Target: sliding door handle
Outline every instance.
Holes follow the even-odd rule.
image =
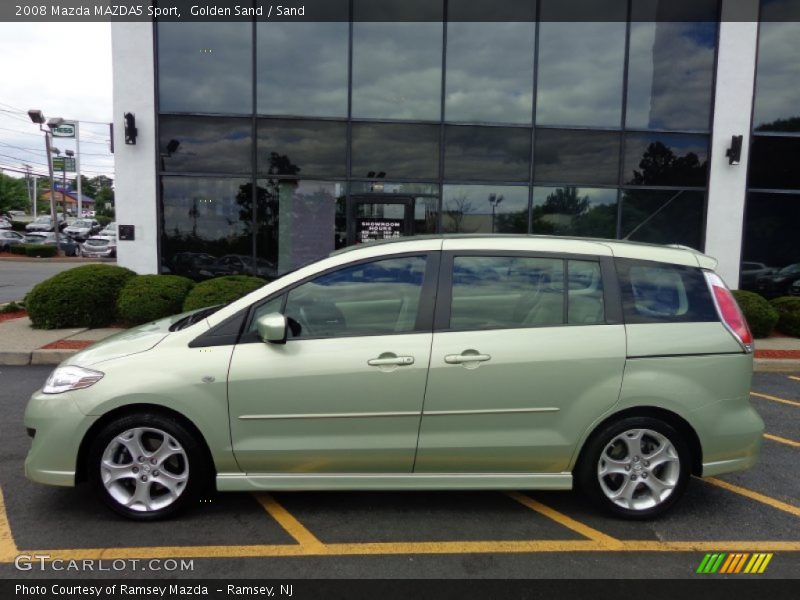
[[[490,360],[491,356],[487,354],[481,354],[475,351],[468,350],[459,355],[453,354],[449,355],[445,355],[444,359],[447,364],[457,364],[472,363],[485,362]]]

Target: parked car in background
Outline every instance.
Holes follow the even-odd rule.
[[[82,255],[85,257],[99,258],[104,257],[109,258],[116,257],[117,241],[116,236],[102,235],[96,235],[88,238],[81,246]]]
[[[798,280],[793,283],[789,289],[789,295],[796,296],[800,296],[800,280]]]
[[[26,216],[26,212],[21,210],[8,210],[8,215],[13,219]]]
[[[162,319],[108,338],[66,359],[30,398],[23,422],[33,441],[25,462],[25,476],[40,483],[70,486],[86,481],[106,505],[125,517],[144,521],[167,517],[198,501],[210,483],[225,491],[294,490],[581,489],[593,504],[622,517],[642,519],[661,515],[677,502],[694,476],[710,477],[751,468],[758,460],[765,425],[750,401],[754,340],[734,298],[715,271],[715,259],[688,249],[590,239],[477,236],[415,239],[359,245],[292,272],[231,303]]]
[[[33,232],[25,235],[24,240],[24,244],[55,245],[55,234],[51,232]],[[81,256],[80,244],[75,240],[68,236],[61,234],[59,237],[59,247],[65,256]]]
[[[50,232],[54,231],[52,220],[50,215],[43,215],[38,217],[33,221],[25,226],[27,232]],[[67,224],[63,214],[59,214],[57,218],[58,224],[60,230],[65,228]]]
[[[206,253],[188,252],[179,252],[174,255],[167,266],[170,273],[187,277],[198,280],[213,277],[213,274],[209,270],[216,260],[214,256]]]
[[[93,218],[96,216],[96,212],[93,210],[84,210],[82,215],[80,215],[84,218]]]
[[[12,225],[11,221],[4,217],[0,217],[0,230],[8,229],[12,229]]]
[[[755,291],[763,295],[768,298],[772,298],[787,295],[794,283],[800,279],[800,263],[794,263],[784,267],[769,275],[760,278],[757,282]]]
[[[763,263],[746,261],[742,262],[740,278],[740,288],[753,291],[757,289],[758,281],[763,278],[773,274],[776,270]]]
[[[24,243],[24,236],[15,231],[7,230],[0,230],[0,251],[4,252],[8,252],[11,246],[13,246]]]
[[[254,269],[252,256],[244,255],[231,254],[220,257],[209,269],[211,276],[234,275],[243,275],[254,276],[269,280],[274,280],[277,276],[277,267],[272,263],[262,258],[256,259],[256,264]]]
[[[101,230],[101,226],[95,219],[78,219],[71,223],[64,229],[64,233],[79,241],[83,241]]]
[[[116,222],[109,222],[97,235],[113,235],[115,238],[117,235],[117,227]]]

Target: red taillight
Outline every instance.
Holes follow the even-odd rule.
[[[740,309],[733,295],[718,275],[710,272],[706,272],[706,278],[712,292],[718,312],[723,322],[726,326],[742,345],[747,352],[751,352],[753,348],[753,338],[745,318]]]

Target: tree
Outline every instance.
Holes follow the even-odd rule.
[[[0,173],[0,212],[6,212],[10,210],[28,210],[30,205],[30,201],[27,187],[25,179],[13,177]]]
[[[449,233],[471,233],[477,231],[477,228],[468,229],[464,226],[463,221],[468,214],[475,212],[472,202],[468,200],[466,195],[462,195],[447,202],[444,214],[449,220],[445,224],[445,230]]]

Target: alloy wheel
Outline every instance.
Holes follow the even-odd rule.
[[[186,452],[176,438],[157,428],[139,427],[124,431],[110,441],[102,455],[100,466],[101,481],[109,495],[120,505],[139,512],[151,512],[163,509],[173,504],[185,490],[189,480],[189,461]]]
[[[602,492],[617,506],[631,510],[645,510],[658,506],[669,498],[679,481],[681,471],[679,455],[673,443],[664,435],[651,429],[630,429],[613,437],[600,454],[597,466],[597,475]]]

